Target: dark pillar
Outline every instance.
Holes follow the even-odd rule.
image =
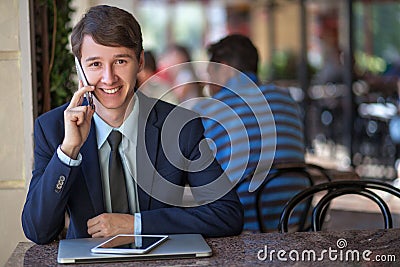
[[[354,71],[353,64],[354,66],[353,43],[353,33],[354,29],[353,24],[353,0],[347,0],[345,5],[345,9],[346,29],[346,35],[344,49],[344,66],[345,70],[344,77],[344,82],[347,88],[345,95],[343,99],[343,111],[345,115],[343,123],[344,123],[343,128],[343,145],[348,148],[350,154],[351,164],[352,166],[353,148],[353,127],[355,116],[355,110],[354,99],[353,95],[352,88],[354,77]]]
[[[300,40],[301,48],[300,55],[299,70],[298,72],[301,89],[303,90],[304,96],[303,104],[304,118],[304,134],[306,147],[309,147],[311,145],[310,134],[308,125],[307,120],[307,110],[310,106],[311,102],[308,94],[309,82],[309,75],[307,53],[307,23],[306,4],[306,0],[300,0]]]

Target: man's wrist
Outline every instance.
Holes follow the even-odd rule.
[[[80,149],[79,147],[69,147],[63,144],[61,144],[60,147],[61,151],[66,155],[69,157],[74,160],[78,160],[77,159]]]
[[[79,152],[77,158],[75,159],[70,158],[68,155],[63,152],[60,145],[59,147],[58,145],[57,152],[58,158],[65,164],[72,167],[74,166],[78,166],[81,164],[82,160],[82,156]]]

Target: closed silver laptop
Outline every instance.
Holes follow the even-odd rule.
[[[212,255],[212,250],[200,234],[180,234],[176,235],[169,235],[167,240],[146,254],[130,254],[126,255],[122,254],[106,254],[92,253],[91,249],[110,238],[94,238],[70,239],[60,240],[57,259],[58,263],[78,263],[101,262],[124,261],[128,261],[158,259],[173,259],[184,258],[207,257]]]

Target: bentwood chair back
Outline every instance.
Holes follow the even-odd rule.
[[[400,199],[400,190],[392,185],[382,181],[370,180],[342,180],[340,181],[333,181],[314,185],[300,192],[291,199],[284,208],[280,216],[279,227],[280,232],[288,232],[289,228],[289,220],[295,208],[305,200],[310,199],[317,193],[326,192],[324,196],[320,199],[313,209],[311,217],[311,231],[320,231],[324,221],[324,215],[330,202],[336,198],[345,195],[353,194],[362,196],[376,203],[380,209],[383,217],[385,230],[393,227],[393,221],[391,212],[386,202],[377,192],[381,191],[392,195]]]
[[[261,232],[277,232],[280,215],[287,202],[295,195],[299,192],[313,185],[314,179],[315,171],[319,172],[318,175],[322,176],[325,181],[330,181],[331,179],[327,172],[320,166],[302,163],[288,163],[286,164],[277,164],[273,165],[268,175],[261,185],[253,192],[249,192],[249,180],[244,180],[239,183],[236,188],[242,202],[245,208],[245,216],[246,224],[254,226]],[[293,216],[290,219],[290,228],[294,231],[303,231],[308,230],[311,222],[307,220],[312,202],[311,199],[305,201],[295,208]],[[314,172],[310,172],[313,168]]]

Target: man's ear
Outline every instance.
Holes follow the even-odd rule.
[[[139,67],[138,72],[141,72],[143,69],[145,64],[144,51],[143,49],[140,54],[139,61]]]

